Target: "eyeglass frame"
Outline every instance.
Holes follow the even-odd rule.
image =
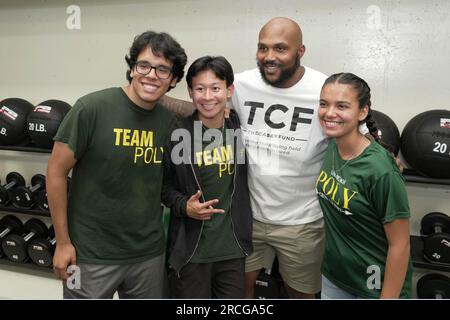
[[[138,74],[145,76],[149,74],[154,69],[155,71],[155,75],[160,79],[164,79],[162,80],[169,79],[171,75],[173,72],[173,68],[169,68],[166,66],[162,65],[154,66],[149,63],[146,61],[137,61],[135,65],[135,69]],[[138,66],[144,64],[148,67],[150,67],[149,71],[147,73],[143,73],[138,71]],[[168,69],[169,73],[168,73],[167,77],[161,77],[159,73],[161,70],[157,68],[161,68]]]

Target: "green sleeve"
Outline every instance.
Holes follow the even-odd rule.
[[[410,211],[407,194],[403,178],[399,172],[393,171],[382,175],[376,182],[371,192],[372,203],[381,220],[384,224],[400,218],[410,218]]]
[[[68,144],[69,148],[73,151],[77,160],[81,158],[89,146],[91,136],[93,131],[94,115],[92,111],[79,99],[64,118],[54,138],[55,141],[57,141]]]

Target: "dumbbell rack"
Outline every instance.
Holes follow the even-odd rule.
[[[0,265],[4,265],[9,266],[16,268],[36,270],[41,271],[47,273],[51,273],[53,272],[52,268],[45,267],[39,266],[35,264],[29,259],[23,263],[19,263],[11,261],[5,256],[0,258]],[[37,215],[42,216],[50,217],[50,214],[42,211],[38,212],[38,210],[31,210],[12,208],[8,206],[6,207],[0,207],[0,212],[11,212],[23,214],[27,214],[35,216]]]
[[[450,264],[446,264],[435,262],[430,262],[424,259],[424,252],[423,254],[424,247],[423,240],[421,236],[410,235],[411,247],[411,256],[412,262],[414,267],[419,268],[433,270],[446,272],[450,272]]]
[[[45,275],[52,274],[53,272],[52,268],[48,268],[39,266],[33,263],[30,259],[24,263],[18,263],[11,261],[6,257],[2,257],[0,260],[0,265],[11,267],[11,270],[21,269],[25,271],[30,270],[42,272]],[[50,213],[37,209],[20,209],[16,208],[11,205],[6,206],[0,206],[0,212],[6,212],[17,213],[35,216],[50,217]],[[50,154],[52,150],[37,147],[31,144],[24,146],[8,146],[0,145],[0,150],[15,151],[19,151],[39,153],[46,153]]]
[[[31,270],[43,272],[45,274],[51,274],[53,273],[53,269],[51,268],[38,266],[29,260],[27,262],[23,263],[18,263],[8,260],[9,259],[5,257],[1,257],[3,258],[0,258],[0,265],[3,265],[13,267],[14,270],[18,268],[20,269],[27,270]]]
[[[38,216],[41,216],[50,217],[50,213],[42,210],[36,209],[20,209],[16,208],[11,205],[7,206],[0,206],[0,211],[27,214]],[[50,149],[39,148],[34,146],[30,144],[31,145],[23,146],[8,146],[0,145],[0,150],[19,151],[31,152],[44,153],[51,153]]]
[[[11,261],[5,256],[0,258],[0,265],[3,265],[13,267],[13,269],[32,270],[43,272],[45,274],[51,274],[53,273],[53,269],[48,267],[43,267],[33,263],[30,259],[23,263],[19,263]]]
[[[42,210],[36,209],[21,209],[14,207],[11,205],[7,206],[0,206],[0,212],[7,212],[24,214],[37,216],[50,217],[50,213]]]
[[[31,152],[44,153],[51,153],[51,150],[49,149],[40,148],[30,144],[31,145],[23,146],[8,146],[0,145],[0,150],[19,151]]]
[[[434,184],[446,185],[450,185],[450,179],[440,179],[425,177],[416,172],[415,170],[411,169],[406,169],[406,167],[403,171],[403,177],[404,175],[406,181],[409,182],[415,183]]]
[[[424,252],[423,236],[410,235],[411,251],[411,256],[412,262],[414,267],[419,268],[439,271],[446,272],[450,272],[450,264],[446,264],[434,262],[430,262],[424,259]],[[440,185],[450,185],[450,179],[440,179],[425,177],[421,175],[412,169],[404,169],[403,172],[406,182],[413,183],[418,183]]]
[[[29,259],[23,263],[18,263],[11,261],[5,256],[0,258],[0,265],[4,265],[9,266],[16,268],[29,269],[41,271],[47,273],[51,273],[53,272],[52,268],[48,268],[39,266],[35,264]],[[10,206],[0,206],[0,212],[6,212],[17,213],[35,216],[39,216],[50,217],[50,212],[45,212],[41,210],[31,209],[20,209]]]
[[[423,242],[422,237],[411,235],[411,255],[413,267],[439,271],[450,272],[450,265],[437,263],[432,263],[425,260],[423,256]],[[440,179],[430,178],[422,176],[412,169],[404,169],[403,174],[407,182],[414,183],[450,185],[450,179]],[[34,215],[37,216],[41,216],[50,217],[50,214],[41,210],[31,209],[20,209],[10,206],[0,207],[0,212],[9,212]],[[0,257],[0,264],[7,265],[19,268],[25,268],[48,272],[52,272],[51,268],[44,268],[36,265],[29,261],[27,263],[19,264]],[[51,153],[50,149],[39,148],[32,145],[26,146],[0,146],[0,150],[21,151],[43,153]]]

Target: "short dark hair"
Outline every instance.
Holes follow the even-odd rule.
[[[127,80],[131,83],[132,78],[130,75],[132,70],[136,64],[138,55],[146,48],[150,47],[155,55],[161,55],[173,64],[172,71],[174,77],[176,77],[178,82],[184,77],[184,68],[187,62],[187,56],[184,49],[180,45],[173,37],[166,33],[159,33],[152,31],[147,31],[135,37],[131,48],[128,55],[124,57],[129,67],[129,69],[126,74]]]
[[[188,70],[186,77],[187,84],[189,88],[192,88],[192,78],[202,71],[210,70],[213,71],[217,78],[221,79],[226,81],[227,87],[233,84],[234,80],[234,75],[232,67],[230,63],[222,56],[204,56],[195,60],[191,65]]]

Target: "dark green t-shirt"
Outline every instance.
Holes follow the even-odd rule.
[[[382,147],[378,143],[372,142],[360,156],[347,162],[340,158],[334,138],[329,144],[320,174],[317,180],[316,188],[325,220],[326,240],[325,253],[321,272],[333,283],[349,293],[366,298],[379,298],[381,292],[388,250],[388,242],[383,225],[397,219],[407,219],[410,215],[408,200],[403,178],[391,155]],[[412,265],[410,260],[403,288],[401,292],[401,297],[406,298],[411,296]],[[380,270],[379,285],[377,285],[376,270]]]
[[[202,232],[198,246],[190,262],[197,263],[207,263],[245,257],[244,253],[239,247],[233,232],[233,227],[230,212],[231,200],[233,189],[233,180],[235,169],[233,144],[226,140],[225,130],[221,129],[207,129],[211,133],[215,132],[218,136],[222,136],[222,140],[218,139],[199,142],[203,146],[202,151],[196,152],[195,157],[200,174],[199,178],[205,200],[219,199],[219,203],[214,207],[218,209],[222,209],[226,212],[222,214],[214,214],[211,220],[205,220],[203,224]]]
[[[158,104],[151,110],[144,110],[133,103],[121,88],[110,88],[87,95],[79,99],[63,121],[54,140],[68,144],[75,154],[77,162],[73,170],[68,212],[69,234],[76,249],[78,261],[88,263],[111,264],[122,264],[138,262],[163,254],[165,247],[160,196],[162,183],[162,173],[163,147],[175,120],[171,113]]]

